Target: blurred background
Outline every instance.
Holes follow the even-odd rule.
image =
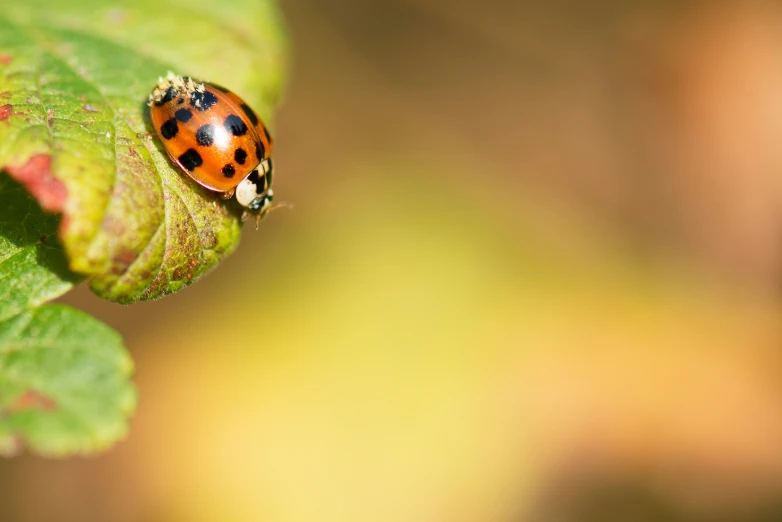
[[[0,462],[0,520],[9,522],[416,521],[427,522],[782,521],[782,84],[782,5],[778,2],[620,1],[566,2],[395,0],[291,0],[283,3],[294,48],[293,70],[283,107],[275,119],[276,195],[296,206],[266,218],[258,232],[247,226],[240,250],[199,283],[161,301],[124,307],[100,301],[83,286],[62,300],[97,316],[122,332],[136,362],[141,399],[128,439],[100,456],[54,461],[27,456]]]

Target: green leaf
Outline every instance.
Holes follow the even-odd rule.
[[[0,323],[0,449],[15,449],[19,441],[39,453],[54,455],[90,452],[106,448],[126,433],[128,417],[135,407],[136,393],[129,381],[133,366],[118,333],[83,312],[62,305],[45,305]]]
[[[45,209],[63,214],[59,234],[73,271],[90,276],[93,289],[102,297],[124,303],[157,298],[189,285],[232,252],[238,244],[240,228],[237,207],[193,182],[172,165],[157,138],[149,139],[142,134],[152,132],[145,100],[159,77],[169,70],[226,85],[244,97],[267,122],[279,94],[283,69],[283,37],[279,15],[272,0],[216,2],[202,0],[113,2],[94,0],[67,3],[44,0],[6,0],[0,13],[0,167],[26,186]]]
[[[34,199],[19,185],[0,174],[0,453],[12,453],[23,444],[40,453],[56,455],[92,451],[106,447],[124,434],[127,428],[127,419],[135,405],[135,392],[130,380],[132,364],[118,334],[98,321],[66,306],[41,304],[59,296],[84,278],[68,270],[66,257],[56,237],[57,216],[44,214]]]
[[[43,213],[34,199],[28,195],[22,187],[0,173],[0,322],[24,311],[56,298],[68,291],[84,277],[69,272],[66,258],[55,234],[59,216]]]

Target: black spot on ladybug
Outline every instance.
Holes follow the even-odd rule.
[[[257,157],[259,161],[263,160],[265,155],[265,148],[263,144],[259,142],[256,142],[255,147],[256,157]]]
[[[214,142],[215,134],[215,126],[208,124],[202,126],[197,130],[196,135],[196,139],[199,145],[204,146],[210,146]]]
[[[256,193],[259,194],[263,193],[264,189],[265,181],[263,177],[259,174],[258,170],[253,170],[248,178],[256,187]]]
[[[229,178],[234,176],[235,174],[235,169],[233,165],[231,164],[227,164],[222,168],[222,172],[225,177]]]
[[[177,122],[175,118],[171,118],[161,125],[160,131],[163,138],[169,140],[176,136],[178,132],[178,127]]]
[[[247,126],[241,118],[235,115],[229,115],[226,119],[224,124],[227,130],[235,136],[242,136],[246,134],[248,130]]]
[[[180,93],[174,86],[170,86],[166,92],[166,94],[162,97],[160,101],[155,102],[155,106],[161,106],[171,101],[175,97]]]
[[[185,103],[185,102],[184,98],[180,98],[177,100],[177,104],[180,105],[184,103]]]
[[[202,165],[203,161],[199,153],[194,149],[188,149],[186,152],[179,156],[178,160],[182,167],[189,171],[191,171],[198,167]]]
[[[240,165],[244,165],[245,162],[247,158],[247,153],[244,149],[240,148],[237,148],[235,152],[234,157],[235,161]]]
[[[247,116],[248,118],[254,126],[258,125],[259,120],[257,116],[253,110],[247,104],[243,104],[242,103],[241,108]]]
[[[189,121],[192,117],[192,112],[188,109],[180,109],[176,111],[175,116],[176,120],[177,120],[184,123],[185,122]]]
[[[272,138],[268,131],[268,129],[264,126],[263,125],[263,130],[267,143],[271,144],[272,142]]]
[[[190,102],[191,106],[195,108],[200,111],[204,111],[209,110],[212,106],[218,102],[218,97],[209,91],[199,92],[196,91],[192,94]]]

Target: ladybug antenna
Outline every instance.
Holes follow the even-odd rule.
[[[258,230],[259,224],[261,220],[269,213],[274,210],[281,208],[286,208],[290,209],[293,208],[293,204],[286,202],[281,202],[279,203],[272,204],[264,208],[261,212],[256,215],[256,230]]]

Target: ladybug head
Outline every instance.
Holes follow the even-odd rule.
[[[272,189],[269,189],[266,194],[253,200],[247,208],[246,214],[254,215],[256,219],[256,230],[261,219],[262,219],[270,212],[279,208],[291,208],[292,205],[286,202],[274,204],[273,201],[274,194]],[[246,219],[245,215],[242,219]]]
[[[271,159],[267,158],[259,164],[259,169],[254,170],[246,179],[241,182],[237,188],[236,193],[237,201],[247,208],[243,216],[243,221],[251,215],[256,216],[256,229],[260,220],[270,211],[280,207],[290,207],[287,203],[277,204],[273,204],[274,193],[271,187],[273,172],[273,168]]]
[[[262,219],[272,206],[274,194],[272,189],[269,189],[263,196],[254,199],[247,208],[250,213],[260,217],[257,219]]]

